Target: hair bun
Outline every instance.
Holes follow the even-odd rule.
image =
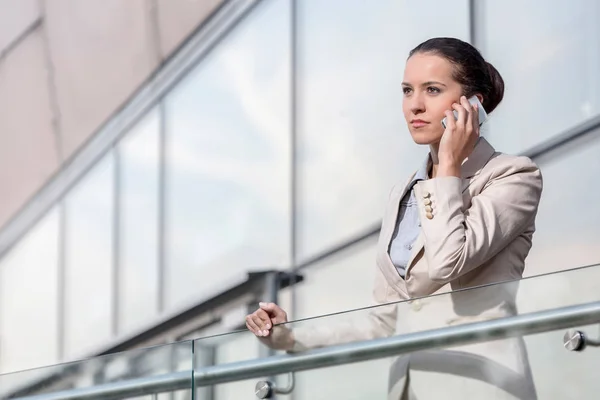
[[[491,89],[488,94],[486,99],[484,98],[483,106],[485,110],[489,113],[493,111],[500,103],[503,99],[505,86],[504,81],[500,74],[494,66],[490,63],[486,61],[486,63],[488,70],[488,74],[490,81],[490,85]]]

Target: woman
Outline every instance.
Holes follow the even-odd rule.
[[[406,183],[393,189],[383,221],[377,253],[377,276],[374,289],[375,303],[382,306],[373,308],[367,320],[342,325],[290,330],[280,324],[288,321],[285,312],[275,304],[261,304],[258,310],[246,318],[247,327],[271,348],[293,351],[423,330],[448,325],[498,318],[515,314],[515,285],[499,285],[480,290],[454,292],[460,289],[521,278],[535,228],[535,219],[542,190],[542,178],[538,168],[529,158],[512,156],[496,152],[488,142],[479,136],[479,109],[466,100],[475,95],[489,115],[503,98],[504,83],[498,71],[470,44],[451,38],[433,38],[421,44],[411,51],[406,64],[403,86],[403,112],[413,139],[417,144],[429,146],[430,152],[425,163]],[[524,345],[521,339],[507,339],[457,348],[416,353],[397,359],[391,369],[390,398],[398,399],[459,398],[529,399],[536,398]],[[435,296],[411,301],[412,306],[397,306],[397,302],[444,292],[452,292],[446,296]],[[446,128],[440,123],[445,116]]]

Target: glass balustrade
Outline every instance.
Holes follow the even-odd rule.
[[[442,398],[571,399],[594,398],[600,387],[595,371],[600,367],[600,350],[593,347],[600,334],[600,270],[597,265],[545,275],[429,296],[412,300],[337,313],[278,325],[273,334],[293,334],[297,341],[296,348],[291,352],[271,350],[246,329],[184,342],[108,355],[83,361],[9,374],[0,376],[0,398],[64,399],[68,398],[173,399],[250,399],[268,388],[257,384],[262,381],[274,382],[278,399],[383,399]],[[585,351],[572,351],[580,339],[579,330],[589,340]]]
[[[188,341],[128,351],[92,358],[85,360],[18,372],[0,375],[0,399],[38,399],[83,398],[93,392],[97,392],[94,398],[101,399],[111,398],[149,400],[182,400],[192,398],[193,379],[191,372],[193,368],[193,342]],[[148,389],[148,384],[155,384],[159,381],[165,389],[156,390]],[[120,389],[120,393],[114,393]]]
[[[600,365],[600,351],[592,348],[582,352],[568,351],[563,344],[563,337],[569,328],[581,330],[591,338],[600,336],[598,325],[588,323],[582,326],[567,324],[563,328],[503,339],[487,338],[485,331],[478,333],[477,343],[457,346],[445,345],[443,338],[435,347],[401,356],[384,357],[373,360],[315,369],[294,373],[293,400],[330,398],[361,399],[394,398],[403,399],[402,389],[408,379],[415,398],[462,398],[571,399],[592,398],[600,389],[600,384],[594,373]],[[349,311],[289,323],[284,326],[307,344],[325,346],[354,342],[376,336],[373,326],[390,324],[392,336],[426,334],[442,329],[495,321],[500,322],[515,317],[524,317],[600,301],[600,270],[597,265],[571,270],[426,297],[398,303]],[[197,340],[195,347],[210,340],[222,353],[216,361],[220,363],[234,363],[254,359],[265,353],[252,344],[260,341],[247,331],[224,336]],[[215,385],[215,399],[241,398],[254,391],[257,382],[268,376]],[[291,383],[289,374],[280,374],[275,380],[277,385],[285,389]]]

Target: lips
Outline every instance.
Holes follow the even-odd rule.
[[[413,127],[418,128],[425,126],[429,124],[429,122],[417,119],[413,120],[412,119],[411,123]]]

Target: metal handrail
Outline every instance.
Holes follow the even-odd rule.
[[[193,373],[191,369],[182,371],[120,381],[82,388],[71,389],[57,392],[16,398],[23,400],[82,400],[94,399],[101,400],[131,398],[151,394],[162,393],[191,388]]]
[[[492,320],[461,325],[367,341],[351,343],[308,351],[301,353],[276,356],[202,368],[195,371],[186,371],[98,385],[89,388],[69,390],[19,398],[23,400],[69,400],[114,399],[187,389],[218,384],[291,372],[308,370],[395,356],[421,350],[477,343],[487,341],[540,333],[600,322],[600,301]]]

